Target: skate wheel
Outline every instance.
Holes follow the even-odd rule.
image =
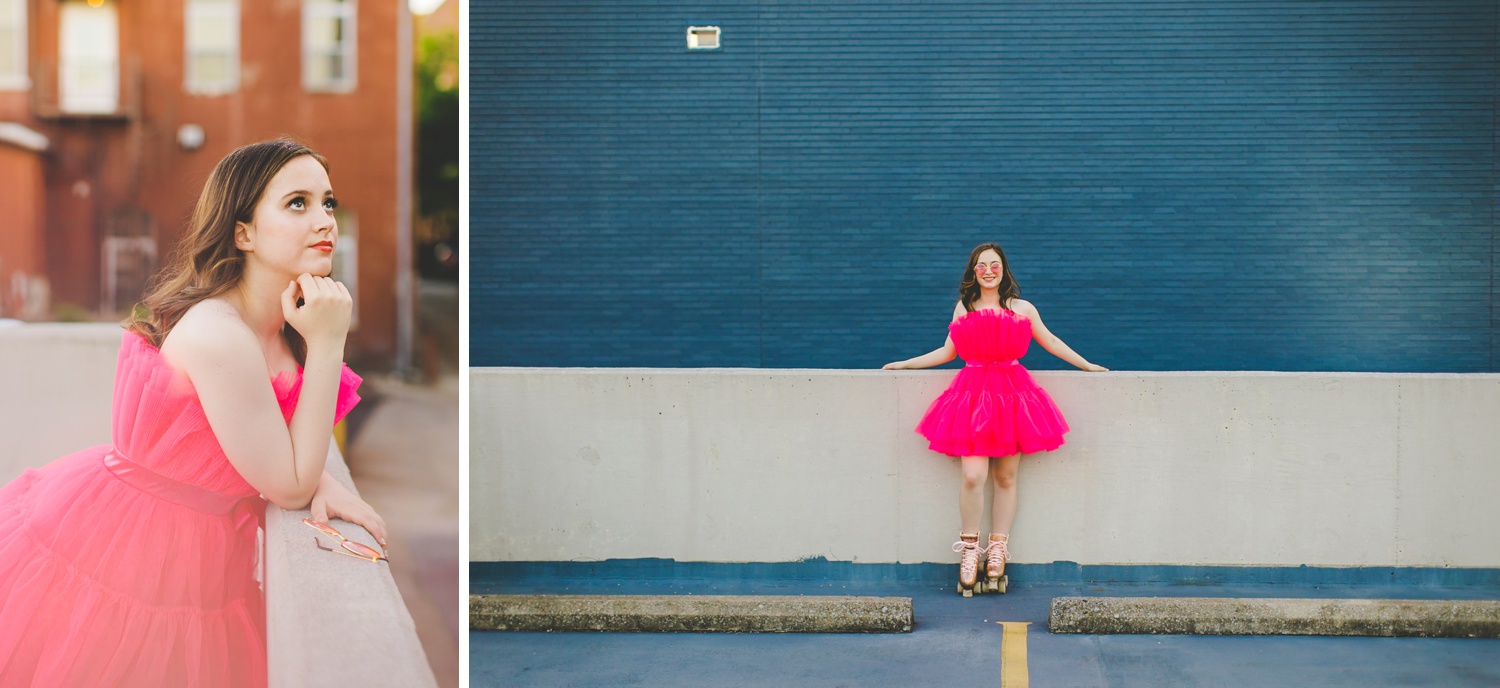
[[[1008,576],[1002,576],[997,584],[997,591],[1002,594],[1006,593],[1008,585]]]

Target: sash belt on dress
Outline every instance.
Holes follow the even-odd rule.
[[[113,447],[103,456],[103,463],[108,470],[123,482],[147,494],[209,515],[230,516],[240,504],[246,502],[245,498],[235,497],[174,480],[153,471],[129,459]]]
[[[1011,360],[995,361],[986,361],[966,362],[965,368],[986,367],[998,367],[1015,365],[1019,362],[1016,358]]]

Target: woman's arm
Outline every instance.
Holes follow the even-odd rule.
[[[254,334],[227,302],[207,301],[189,310],[174,329],[162,354],[190,379],[216,438],[231,463],[246,481],[272,502],[287,510],[307,507],[319,485],[327,457],[341,375],[344,340],[352,303],[346,290],[330,280],[304,275],[283,293],[283,312],[308,344],[300,393],[290,424],[285,421],[271,385],[265,355]],[[304,306],[295,306],[299,286]]]
[[[882,369],[888,370],[929,368],[947,363],[956,358],[956,351],[951,336],[947,337],[943,346],[923,355],[902,361],[885,364]],[[955,308],[952,320],[956,320],[967,312],[960,303]]]
[[[882,368],[888,370],[928,368],[944,364],[956,359],[956,352],[950,336],[943,346],[926,354],[899,362],[888,363]]]
[[[1091,363],[1075,352],[1060,339],[1049,331],[1043,323],[1036,308],[1029,302],[1015,298],[1012,302],[1012,310],[1018,314],[1026,317],[1031,321],[1033,337],[1045,350],[1062,360],[1082,370],[1089,372],[1104,372],[1109,369]]]

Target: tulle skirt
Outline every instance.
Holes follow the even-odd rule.
[[[255,530],[264,503],[248,504],[229,515],[211,515],[150,495],[120,480],[103,465],[108,446],[89,448],[27,472],[0,490],[0,688],[31,686],[185,686],[261,688],[266,682],[264,598],[255,579],[256,553]]]
[[[1063,436],[1069,428],[1059,409],[1048,394],[1037,384],[1025,368],[1014,361],[988,364],[970,364],[961,369],[948,388],[930,405],[915,431],[926,437],[932,450],[954,456],[980,456],[997,457],[1053,450],[1064,443]]]

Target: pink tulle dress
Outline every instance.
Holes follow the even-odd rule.
[[[997,457],[1052,450],[1062,445],[1069,428],[1056,404],[1018,361],[1026,353],[1032,338],[1031,320],[1008,310],[976,310],[965,314],[948,326],[958,355],[967,363],[947,388],[931,405],[915,430],[928,439],[931,450],[954,456],[976,456]]]
[[[266,502],[235,470],[216,441],[190,383],[162,361],[159,351],[138,334],[126,333],[119,353],[113,400],[113,445],[91,447],[25,473],[0,489],[0,687],[45,686],[146,686],[261,687],[267,680],[264,601],[256,578],[258,529]],[[278,376],[270,382],[289,423],[301,386],[301,373]],[[358,401],[359,377],[345,367],[340,384],[335,417],[342,418]]]

